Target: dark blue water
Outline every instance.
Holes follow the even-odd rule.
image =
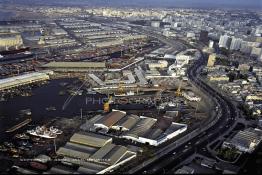
[[[75,96],[63,111],[62,107],[69,96],[70,96],[67,92],[64,96],[59,95],[59,91],[67,89],[59,84],[62,82],[67,82],[72,85],[75,79],[60,79],[58,80],[52,80],[47,84],[37,88],[33,89],[33,96],[27,97],[18,96],[10,99],[8,101],[0,102],[0,136],[5,136],[5,130],[25,119],[19,115],[19,111],[21,110],[30,108],[32,113],[32,119],[34,124],[40,123],[44,121],[58,117],[62,117],[71,118],[77,115],[80,116],[81,112],[80,111],[81,107],[84,116],[89,111],[103,110],[103,100],[106,96],[100,94],[92,95],[87,95],[84,91],[81,96]],[[46,108],[52,106],[56,107],[56,111],[47,111]]]

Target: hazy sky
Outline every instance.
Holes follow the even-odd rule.
[[[37,4],[43,4],[48,5],[48,4],[52,5],[56,4],[67,5],[91,5],[91,6],[95,5],[102,6],[132,6],[153,7],[202,7],[206,8],[210,7],[215,8],[254,8],[261,9],[262,11],[262,0],[0,0],[0,2],[3,1],[16,3]]]

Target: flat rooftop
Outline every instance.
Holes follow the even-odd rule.
[[[106,66],[105,62],[52,62],[48,63],[42,66],[42,67],[55,68],[106,68]]]

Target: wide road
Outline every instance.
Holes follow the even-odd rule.
[[[151,163],[146,165],[147,166],[140,165],[140,167],[135,169],[138,171],[132,171],[132,173],[146,173],[150,174],[161,173],[172,173],[172,169],[184,160],[195,153],[200,153],[211,157],[211,154],[207,152],[206,148],[205,148],[208,143],[213,141],[221,135],[229,130],[233,125],[235,121],[235,117],[238,115],[237,110],[233,104],[228,99],[208,85],[204,83],[201,79],[198,74],[200,73],[201,66],[205,64],[204,56],[201,51],[202,56],[199,60],[194,63],[188,70],[188,76],[192,83],[204,93],[210,97],[218,106],[217,115],[217,122],[207,130],[202,132],[198,136],[194,137],[182,145],[181,145],[170,150],[168,154],[167,153],[156,155],[157,159]],[[184,45],[191,46],[186,43],[182,44]],[[208,125],[210,123],[205,123],[207,124],[202,126]]]

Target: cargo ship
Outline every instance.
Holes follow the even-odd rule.
[[[6,132],[8,133],[16,131],[16,130],[21,128],[26,125],[30,123],[32,120],[30,117],[29,119],[27,119],[20,123],[12,127],[5,131]]]
[[[45,138],[52,139],[57,137],[57,135],[59,135],[63,133],[62,131],[56,128],[55,129],[52,125],[50,128],[48,128],[45,126],[37,126],[36,128],[32,130],[28,130],[27,133],[31,134],[29,135]]]

